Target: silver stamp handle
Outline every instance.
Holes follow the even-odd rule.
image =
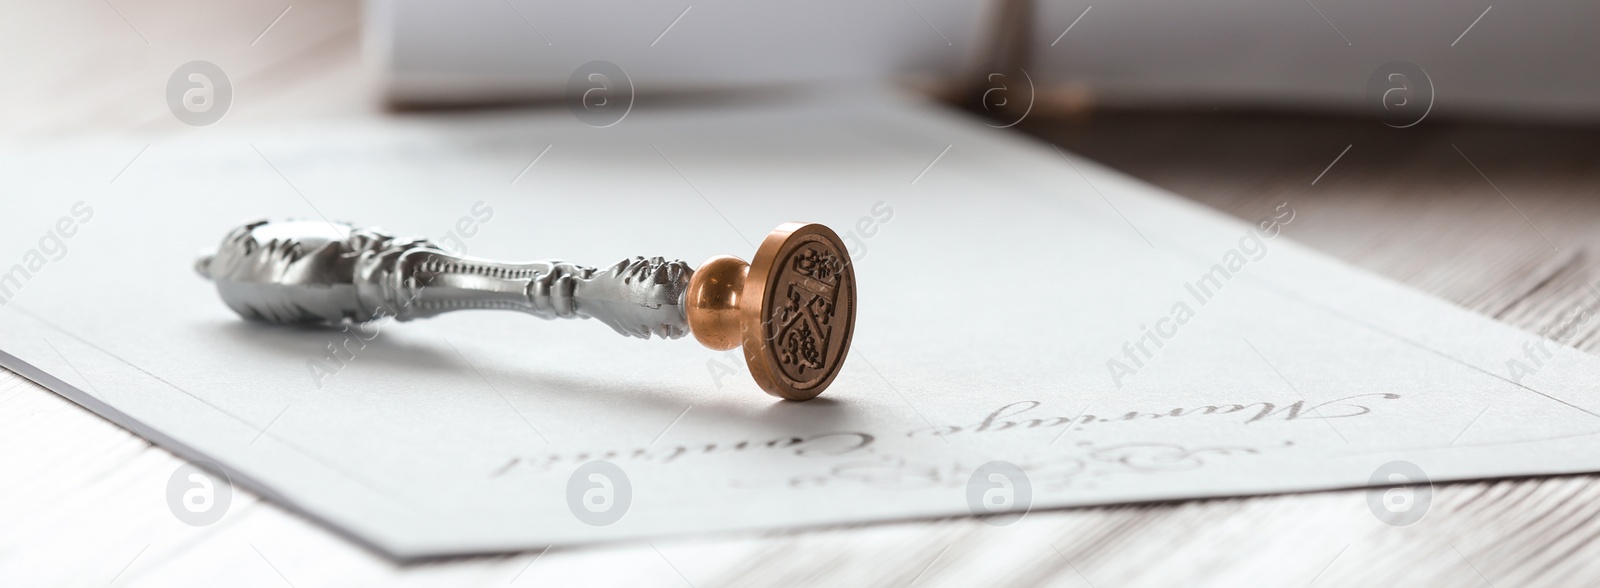
[[[685,295],[693,270],[682,261],[635,257],[602,269],[559,261],[503,262],[455,254],[425,239],[393,237],[376,228],[359,228],[341,223],[300,220],[250,223],[231,231],[214,254],[204,255],[196,263],[196,271],[214,282],[223,301],[245,319],[288,324],[332,324],[373,321],[389,316],[402,321],[430,317],[456,310],[516,310],[545,319],[594,317],[624,336],[678,338],[690,333],[685,312]]]

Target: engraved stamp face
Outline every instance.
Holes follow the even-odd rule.
[[[763,359],[772,369],[771,376],[786,398],[798,399],[813,397],[829,384],[843,363],[849,347],[854,321],[855,288],[853,268],[843,245],[831,232],[802,231],[786,240],[775,258],[768,281],[762,312]]]
[[[836,364],[843,337],[849,326],[839,326],[838,310],[841,289],[849,285],[842,283],[849,278],[843,256],[818,238],[794,249],[782,263],[776,286],[782,302],[774,305],[768,318],[768,334],[772,350],[782,373],[798,388],[806,388],[828,374],[828,366]]]

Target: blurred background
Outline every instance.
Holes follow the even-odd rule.
[[[1037,117],[1076,113],[1092,108],[1241,109],[1360,116],[1383,104],[1370,101],[1369,82],[1390,62],[1410,64],[1392,86],[1433,104],[1429,117],[1591,124],[1600,118],[1600,40],[1590,30],[1600,19],[1600,4],[1558,0],[1495,6],[1484,2],[1335,0],[1274,2],[1141,0],[1055,2],[955,0],[752,2],[709,0],[687,2],[478,0],[327,0],[323,1],[66,0],[53,2],[7,1],[0,32],[7,78],[0,121],[7,134],[130,129],[168,125],[161,90],[176,67],[200,59],[224,70],[238,95],[225,124],[284,117],[406,107],[560,100],[576,67],[597,59],[620,65],[642,96],[827,85],[844,92],[864,84],[899,84],[946,97],[963,97],[1001,72],[1013,106],[1027,102]]]

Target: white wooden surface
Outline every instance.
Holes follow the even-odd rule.
[[[1513,586],[1600,584],[1600,486],[1595,475],[1439,485],[1427,517],[1411,527],[1388,528],[1368,513],[1365,491],[1349,491],[1038,512],[1007,528],[961,519],[688,539],[398,566],[272,504],[240,491],[224,519],[205,528],[184,526],[169,513],[164,491],[181,460],[28,381],[0,371],[0,585],[123,586],[605,585],[694,586],[828,585],[895,586],[1047,585],[1097,587],[1183,585],[1365,586],[1376,585]],[[1110,114],[1072,121],[1029,120],[1026,130],[1227,211],[1248,215],[1268,202],[1292,201],[1300,214],[1289,236],[1440,297],[1534,332],[1556,327],[1581,308],[1599,310],[1600,132],[1428,123],[1404,134],[1366,121],[1277,117]],[[263,124],[308,116],[384,116],[370,99],[359,63],[355,3],[348,1],[294,4],[157,0],[9,2],[0,10],[0,64],[9,83],[0,88],[0,130],[11,139],[44,140],[83,133],[195,133],[172,120],[161,98],[167,76],[177,65],[197,58],[217,62],[232,76],[239,95],[224,124]],[[1562,340],[1592,352],[1600,345],[1600,320]],[[1350,151],[1311,184],[1348,144]]]

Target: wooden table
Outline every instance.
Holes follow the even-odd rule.
[[[685,539],[398,566],[242,490],[221,522],[198,529],[178,523],[166,508],[165,487],[182,460],[28,381],[0,371],[0,495],[0,585],[228,585],[232,586],[485,585],[777,585],[964,586],[994,584],[1111,587],[1157,585],[1367,586],[1372,585],[1524,586],[1594,585],[1600,574],[1600,483],[1591,475],[1437,485],[1427,518],[1407,528],[1382,525],[1368,511],[1364,490],[1034,512],[1013,526],[995,527],[967,518]],[[1600,131],[1429,120],[1408,130],[1386,128],[1374,120],[1218,112],[1146,113],[1099,112],[1068,120],[1028,119],[1022,130],[1232,214],[1252,219],[1285,199],[1299,211],[1289,236],[1354,264],[1532,332],[1558,329],[1578,311],[1600,312]],[[13,48],[0,61],[19,83],[0,91],[0,129],[13,138],[44,140],[87,132],[183,133],[158,98],[168,73],[189,59],[209,59],[226,67],[240,93],[227,124],[259,124],[321,116],[385,116],[362,86],[355,4],[347,0],[285,7],[255,0],[220,6],[191,2],[127,1],[29,6],[4,25]],[[1555,337],[1592,353],[1600,346],[1600,320]]]

